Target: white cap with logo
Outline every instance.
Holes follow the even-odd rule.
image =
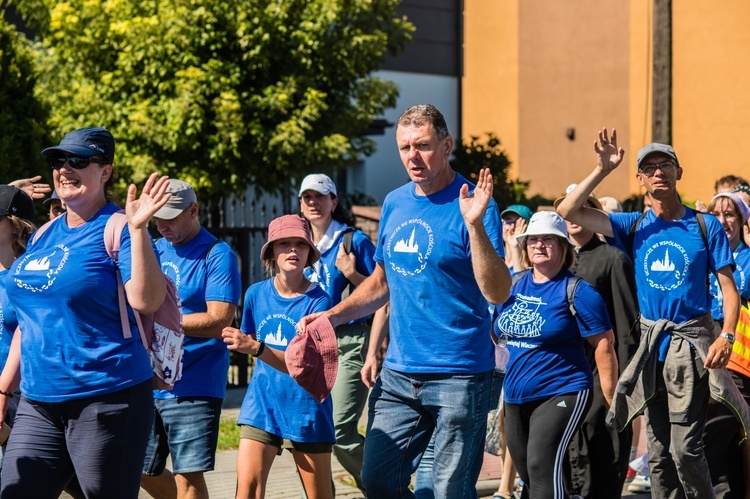
[[[326,174],[310,174],[304,178],[300,186],[299,195],[300,198],[305,190],[312,190],[325,195],[330,194],[337,196],[336,186],[332,180]]]

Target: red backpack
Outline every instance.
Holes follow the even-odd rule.
[[[182,327],[181,303],[174,282],[166,275],[166,292],[164,301],[153,314],[141,314],[132,309],[140,334],[142,343],[149,357],[154,374],[153,381],[154,389],[171,390],[176,382],[181,378],[184,335]],[[127,223],[125,211],[121,210],[111,215],[106,224],[104,235],[105,249],[114,262],[117,276],[118,292],[121,325],[124,338],[128,339],[132,337],[127,311],[127,302],[118,261],[122,231]],[[47,222],[36,231],[32,241],[36,242],[52,222]]]

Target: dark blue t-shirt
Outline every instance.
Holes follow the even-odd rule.
[[[577,314],[574,319],[569,307],[567,289],[568,279],[574,275],[567,270],[561,272],[552,280],[542,283],[533,282],[532,272],[525,273],[512,288],[510,298],[502,305],[497,308],[498,317],[495,324],[496,334],[507,336],[507,345],[510,355],[503,387],[505,401],[514,404],[521,404],[591,388],[593,384],[593,377],[583,345],[583,338],[609,331],[611,327],[605,303],[593,287],[585,281],[580,281],[575,291],[574,303]]]

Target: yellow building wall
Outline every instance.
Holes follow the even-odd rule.
[[[518,40],[519,36],[518,11],[518,0],[464,0],[464,71],[462,101],[462,126],[464,137],[481,136],[486,132],[494,132],[500,139],[503,147],[511,162],[510,175],[518,176],[519,138],[519,81]]]
[[[556,0],[465,0],[464,27],[463,129],[465,138],[491,130],[499,136],[513,164],[511,174],[531,182],[530,194],[559,195],[569,183],[580,180],[592,169],[594,159],[592,143],[601,126],[616,127],[627,156],[622,166],[597,189],[597,194],[625,198],[640,191],[635,178],[637,149],[652,141],[652,41],[653,17],[651,0],[579,0],[573,3]],[[685,172],[678,188],[686,201],[711,199],[716,178],[730,173],[750,178],[750,158],[745,149],[750,127],[750,2],[739,0],[708,2],[688,0],[673,3],[673,86],[672,141]],[[575,141],[565,137],[567,128],[575,128]]]
[[[686,202],[699,199],[707,202],[713,194],[715,179],[727,174],[740,175],[750,180],[750,156],[747,151],[750,144],[750,12],[750,3],[745,0],[724,0],[720,2],[703,2],[695,0],[673,2],[673,144],[684,171],[683,178],[678,187]]]
[[[628,78],[629,84],[629,115],[630,132],[628,142],[622,144],[626,151],[625,159],[619,169],[627,170],[627,181],[629,194],[643,194],[643,190],[638,186],[636,179],[637,164],[636,159],[638,150],[645,145],[652,142],[652,67],[653,62],[652,49],[652,25],[653,15],[651,1],[633,0],[630,2],[629,31],[629,45],[630,49]]]
[[[628,77],[629,45],[628,4],[617,0],[580,0],[576,2],[561,2],[553,0],[467,0],[465,10],[465,67],[463,97],[463,130],[466,137],[490,130],[498,134],[515,166],[511,173],[531,182],[530,193],[553,198],[563,193],[567,185],[580,180],[594,165],[593,143],[598,129],[603,126],[617,127],[621,142],[626,147],[629,139]],[[627,197],[630,188],[626,171],[617,171],[598,189],[598,194]],[[574,129],[575,136],[572,141],[566,136],[567,129]]]

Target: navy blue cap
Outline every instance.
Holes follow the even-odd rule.
[[[113,136],[107,129],[100,127],[88,127],[69,132],[62,140],[58,146],[50,147],[43,150],[41,154],[46,156],[61,152],[81,157],[103,156],[110,163],[114,160],[115,144]]]
[[[10,185],[0,185],[0,216],[13,215],[29,221],[33,221],[35,212],[32,198],[22,190]]]
[[[61,200],[60,199],[55,189],[53,191],[52,195],[48,198],[44,200],[42,204],[46,206],[50,205],[53,201],[57,200]]]

